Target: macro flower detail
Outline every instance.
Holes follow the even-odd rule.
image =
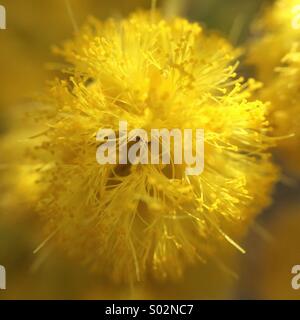
[[[66,64],[62,78],[55,80],[49,88],[43,112],[36,115],[45,128],[39,152],[44,154],[40,181],[46,190],[39,201],[39,208],[46,223],[48,238],[59,243],[70,255],[78,258],[93,270],[107,275],[117,282],[133,282],[144,279],[149,274],[159,278],[177,278],[181,276],[186,266],[199,260],[204,261],[218,255],[218,247],[227,245],[243,252],[238,242],[252,220],[270,201],[270,193],[277,178],[277,170],[272,163],[268,150],[273,144],[266,115],[266,107],[261,101],[250,101],[252,91],[258,87],[254,80],[245,81],[236,75],[237,53],[220,35],[206,33],[198,24],[179,18],[167,20],[154,12],[146,13],[141,12],[121,20],[111,19],[105,22],[91,19],[74,38],[56,51],[65,58]],[[205,129],[205,169],[200,176],[186,176],[184,165],[128,165],[114,164],[98,165],[95,155],[100,143],[95,139],[98,130],[110,128],[117,132],[120,121],[126,121],[130,130],[140,127],[148,132],[153,128]]]

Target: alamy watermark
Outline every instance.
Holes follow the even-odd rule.
[[[6,29],[6,10],[4,6],[0,5],[0,29]]]
[[[166,165],[185,165],[185,169],[186,175],[200,175],[204,169],[204,129],[198,129],[194,130],[190,129],[175,129],[169,130],[164,128],[158,129],[151,129],[150,137],[145,129],[135,129],[128,132],[128,123],[125,121],[119,121],[119,129],[116,133],[113,129],[100,129],[97,134],[97,141],[101,143],[97,150],[96,157],[98,163],[102,165],[107,164],[128,164],[137,165],[152,164],[157,165],[161,164]]]
[[[292,279],[291,285],[292,283],[292,288],[295,290],[300,290],[300,265],[295,265],[292,269],[292,274],[295,275]]]
[[[0,290],[5,290],[6,288],[6,271],[4,267],[0,265]]]

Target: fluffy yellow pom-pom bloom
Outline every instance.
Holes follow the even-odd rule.
[[[255,66],[257,70],[259,79],[265,83],[264,87],[259,94],[262,100],[271,102],[269,110],[271,122],[274,128],[274,134],[278,137],[287,137],[279,143],[278,154],[285,165],[287,170],[294,174],[300,175],[300,92],[298,83],[300,79],[300,0],[281,0],[276,2],[273,8],[268,8],[256,26],[257,31],[262,35],[254,40],[251,44],[248,58],[249,62]]]
[[[179,277],[187,264],[216,255],[218,246],[225,243],[243,251],[235,241],[245,230],[250,220],[270,201],[269,194],[277,175],[267,150],[273,142],[268,137],[268,124],[265,118],[265,105],[259,101],[249,102],[251,91],[255,86],[254,80],[246,83],[236,77],[236,52],[228,43],[218,36],[205,34],[200,26],[178,18],[166,21],[154,12],[135,14],[124,20],[110,20],[104,23],[93,20],[85,26],[75,38],[59,50],[70,66],[65,70],[72,75],[68,79],[57,80],[50,89],[48,103],[49,109],[44,123],[47,130],[42,148],[50,154],[42,171],[42,181],[49,186],[40,203],[40,208],[48,224],[49,233],[61,243],[71,255],[79,256],[82,262],[89,264],[91,268],[107,274],[117,281],[133,281],[144,278],[148,272],[158,277]],[[111,128],[117,131],[120,119],[128,122],[129,129],[142,128],[148,131],[152,128],[205,129],[205,169],[201,176],[185,176],[184,165],[98,165],[95,155],[97,149],[96,134],[100,128]]]

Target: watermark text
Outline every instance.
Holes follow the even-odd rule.
[[[4,6],[2,5],[0,5],[0,29],[6,29],[6,10]]]
[[[295,265],[292,269],[292,273],[294,276],[292,279],[292,288],[295,290],[299,290],[300,288],[300,265]]]
[[[190,129],[175,129],[169,130],[164,128],[158,129],[151,129],[150,137],[145,129],[135,129],[128,132],[128,123],[125,121],[119,121],[119,129],[116,133],[113,129],[100,129],[97,134],[97,141],[101,143],[97,150],[96,157],[97,161],[100,165],[111,164],[129,164],[136,165],[140,164],[167,165],[184,165],[186,175],[200,175],[204,169],[204,129],[198,129],[194,130]]]

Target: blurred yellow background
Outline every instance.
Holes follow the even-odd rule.
[[[4,181],[4,176],[9,175],[16,179],[22,179],[27,172],[15,172],[2,165],[0,187],[0,265],[7,267],[7,291],[0,291],[0,299],[76,299],[139,298],[143,299],[178,298],[194,298],[219,299],[230,298],[257,299],[300,298],[300,292],[291,290],[291,264],[300,264],[300,240],[299,236],[300,224],[300,209],[299,186],[297,181],[289,177],[278,187],[274,204],[259,220],[252,230],[244,245],[249,253],[246,257],[230,258],[224,269],[213,266],[196,266],[178,283],[167,284],[152,282],[145,285],[132,288],[119,287],[90,274],[55,250],[49,250],[46,254],[36,255],[32,253],[40,243],[38,223],[32,213],[33,209],[25,198],[27,194],[34,199],[34,191],[29,186],[16,192],[18,183]],[[9,136],[12,129],[21,129],[23,121],[21,115],[31,104],[33,96],[42,90],[46,80],[52,77],[54,72],[49,67],[50,63],[58,62],[51,52],[52,47],[71,37],[74,31],[74,20],[79,27],[90,14],[101,19],[113,16],[124,16],[138,8],[148,9],[151,5],[151,0],[70,0],[72,15],[65,1],[59,0],[1,0],[7,11],[7,30],[0,30],[0,131],[2,140],[6,139],[9,148]],[[166,14],[181,14],[194,21],[199,21],[209,28],[218,31],[228,37],[235,44],[244,44],[250,32],[250,25],[263,7],[273,1],[253,0],[188,0],[184,1],[166,0],[158,2],[158,6],[162,7]],[[5,158],[12,162],[23,159],[13,159],[16,155],[10,155],[6,148],[1,147],[1,164]],[[237,274],[231,275],[231,269]]]

